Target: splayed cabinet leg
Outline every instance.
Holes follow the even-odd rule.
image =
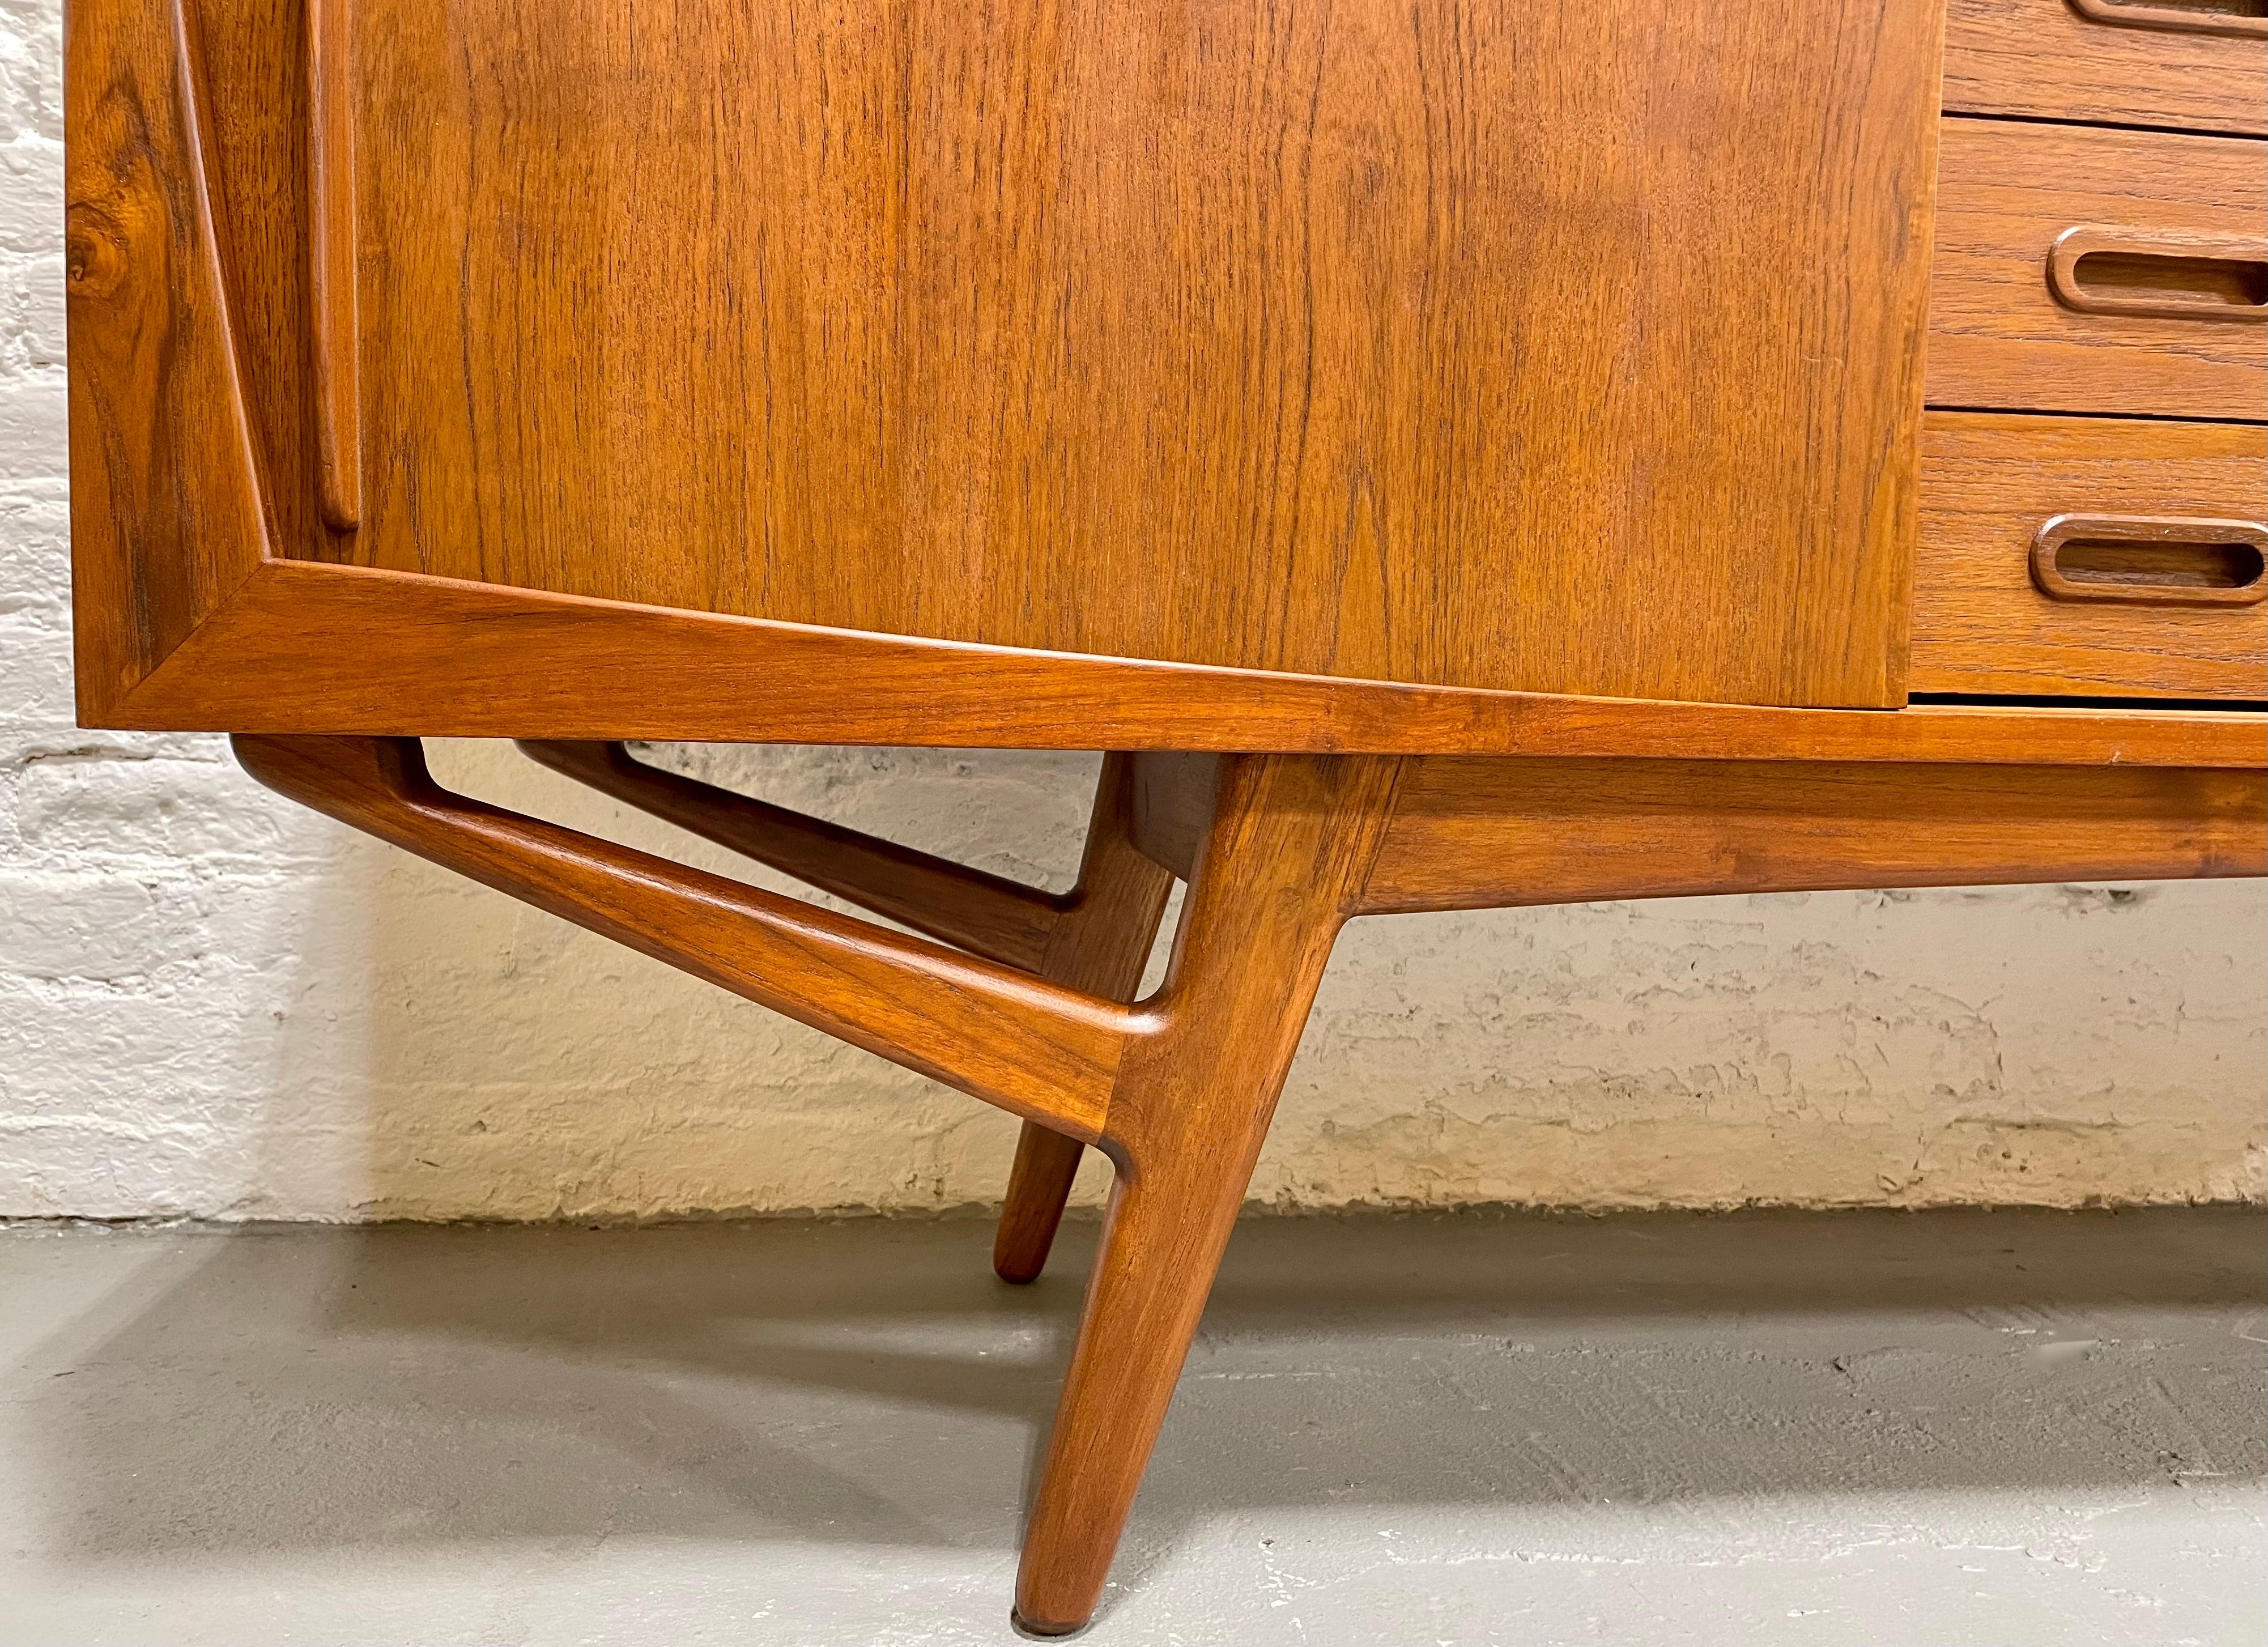
[[[1226,761],[1167,981],[1121,1068],[1101,1143],[1119,1173],[1026,1539],[1016,1608],[1024,1627],[1042,1634],[1075,1630],[1091,1616],[1184,1361],[1339,926],[1359,901],[1389,812],[1399,762],[1390,758],[1256,756]]]
[[[1138,994],[1174,877],[1133,846],[1134,765],[1130,756],[1114,754],[1104,758],[1078,883],[1051,930],[1035,969],[1049,980],[1105,998],[1130,1003]],[[1022,1129],[994,1246],[994,1268],[1003,1280],[1020,1283],[1035,1280],[1045,1264],[1081,1158],[1080,1143],[1034,1123]]]
[[[993,1268],[1002,1280],[1020,1284],[1035,1280],[1046,1263],[1085,1150],[1079,1143],[1032,1122],[1021,1128],[993,1248]]]

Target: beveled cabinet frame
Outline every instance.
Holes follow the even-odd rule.
[[[2259,719],[2230,712],[1929,704],[1879,713],[1485,690],[1041,651],[658,607],[302,558],[274,542],[269,477],[256,452],[215,232],[196,93],[195,45],[180,4],[74,16],[67,288],[72,322],[70,428],[77,696],[83,721],[114,728],[545,739],[930,744],[933,746],[1618,756],[2056,764],[2250,765],[2268,755]]]
[[[180,4],[77,6],[69,40],[72,476],[79,713],[92,726],[231,732],[251,773],[294,799],[1007,1110],[1026,1121],[995,1256],[1009,1281],[1039,1273],[1083,1147],[1101,1148],[1117,1169],[1110,1213],[1027,1536],[1016,1608],[1033,1630],[1075,1629],[1092,1614],[1339,925],[1355,915],[1709,893],[2268,873],[2268,727],[2253,713],[1940,704],[1891,710],[1816,710],[1481,690],[1036,651],[651,607],[336,563],[278,552],[270,474],[254,434],[205,162],[197,40]],[[658,770],[624,746],[638,739],[1104,749],[1106,756],[1079,886],[1055,897]],[[417,739],[513,738],[545,765],[927,935],[911,937],[446,793],[425,772]],[[353,436],[352,289],[331,277],[346,129],[322,120],[329,0],[310,0],[316,420],[323,520],[350,528],[361,505]],[[1174,880],[1191,886],[1163,989],[1134,999]]]

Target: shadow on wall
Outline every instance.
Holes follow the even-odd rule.
[[[423,1547],[602,1536],[714,1536],[1006,1550],[1016,1542],[1027,1463],[1045,1432],[1093,1230],[1072,1231],[1050,1275],[1029,1290],[993,1282],[981,1221],[778,1221],[606,1230],[397,1227],[104,1238],[93,1305],[26,1357],[17,1392],[50,1555],[90,1562],[324,1547]],[[2263,1475],[2263,1217],[2232,1209],[2117,1213],[1973,1212],[1549,1217],[1480,1213],[1249,1220],[1238,1234],[1142,1501],[1122,1577],[1158,1561],[1205,1517],[1255,1506],[1649,1504],[1748,1495],[2110,1489]]]
[[[1359,921],[1341,941],[1253,1187],[1256,1200],[1280,1205],[1530,1203],[1606,1207],[2109,1202],[2260,1197],[2268,1040],[2256,982],[2268,962],[2268,885],[2228,882],[1711,898]],[[988,1107],[387,847],[356,837],[324,866],[274,1082],[279,1099],[251,1206],[313,1217],[600,1218],[825,1209],[940,1209],[997,1200],[1013,1147],[1014,1122]],[[678,746],[655,757],[719,783],[1035,884],[1061,888],[1074,875],[1096,758],[1051,754]],[[443,782],[504,805],[801,897],[807,890],[549,774],[502,743],[434,743],[431,755]],[[328,1199],[291,1190],[325,1154],[350,1180]],[[1080,1198],[1099,1202],[1108,1171],[1091,1151]]]

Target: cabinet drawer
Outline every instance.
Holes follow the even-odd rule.
[[[1946,21],[1944,107],[1948,111],[2262,135],[2268,132],[2268,18],[2257,0],[2219,0],[2126,4],[2122,0],[1950,0]]]
[[[2268,415],[2268,144],[2252,140],[1947,118],[1942,126],[1926,393],[1932,405],[2250,419]]]
[[[2268,512],[2268,429],[2239,425],[1936,412],[1925,415],[1921,440],[1919,540],[1916,562],[1909,683],[1911,692],[2268,699],[2268,602],[2239,603],[2261,587],[2257,552],[2235,524],[2258,531]],[[2044,592],[2032,568],[2043,526],[2074,517],[2055,560],[2073,585],[2058,599]],[[2195,521],[2189,528],[2140,524]]]

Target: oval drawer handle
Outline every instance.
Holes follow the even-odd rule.
[[[2069,227],[2055,239],[2048,256],[2048,283],[2056,299],[2068,308],[2086,313],[2188,320],[2258,321],[2268,318],[2268,243],[2228,237],[2090,225]]]
[[[2161,31],[2257,37],[2268,35],[2268,12],[2237,10],[2225,0],[2221,6],[2196,4],[2150,4],[2148,0],[2068,0],[2073,9],[2090,21],[2110,26]]]
[[[2043,523],[2036,533],[2030,555],[2031,578],[2042,592],[2054,599],[2189,606],[2238,607],[2257,604],[2268,593],[2268,524],[2198,518],[2060,514]]]

